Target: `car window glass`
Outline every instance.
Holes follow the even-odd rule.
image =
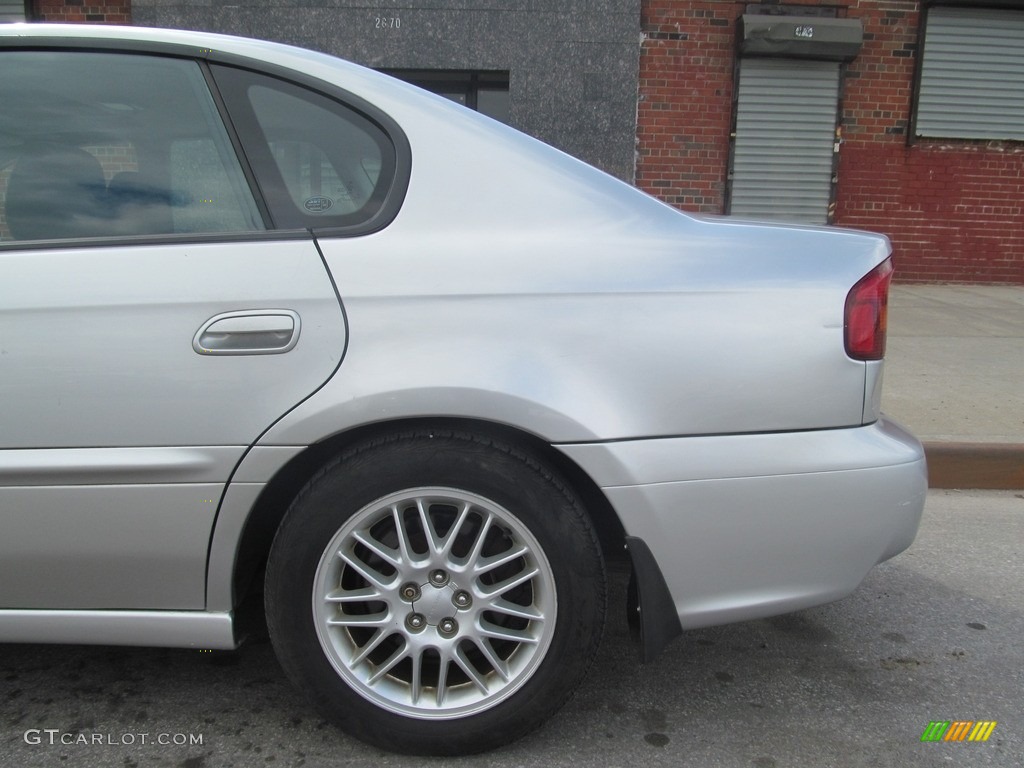
[[[360,210],[369,200],[378,178],[366,175],[363,164],[375,164],[379,169],[381,153],[376,143],[344,121],[343,128],[349,129],[346,136],[338,136],[328,131],[325,126],[319,130],[311,130],[311,122],[324,121],[315,106],[278,91],[255,85],[249,92],[254,112],[267,140],[275,163],[294,205],[313,215],[351,214]],[[283,114],[291,115],[296,121],[305,123],[298,132],[289,125],[276,117]],[[323,146],[333,149],[343,141],[344,149],[332,158]]]
[[[222,159],[227,137],[222,147],[213,138],[193,138],[176,140],[170,144],[168,165],[171,189],[203,190],[196,204],[176,208],[177,226],[185,231],[242,231],[251,227],[251,221],[258,216],[252,207],[235,204],[241,199],[251,203],[250,193],[236,165],[230,173]]]
[[[0,240],[37,240],[144,235],[222,233],[263,230],[262,220],[197,62],[159,57],[81,52],[13,51],[0,54],[0,82],[0,136]]]
[[[394,149],[386,133],[368,117],[338,101],[295,84],[248,71],[215,66],[215,75],[277,227],[349,227],[367,222],[380,210],[394,174]]]

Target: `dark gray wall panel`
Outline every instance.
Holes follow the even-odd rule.
[[[637,92],[640,36],[640,0],[424,0],[368,2],[364,0],[279,0],[272,2],[231,3],[220,0],[133,0],[133,17],[135,24],[224,32],[284,42],[330,53],[371,67],[394,69],[509,70],[512,125],[629,182],[634,179]],[[400,19],[400,27],[378,26],[377,19]]]

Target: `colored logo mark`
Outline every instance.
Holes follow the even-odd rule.
[[[920,741],[926,742],[953,741],[957,742],[970,741],[983,742],[988,740],[997,725],[997,721],[931,721],[923,732]]]

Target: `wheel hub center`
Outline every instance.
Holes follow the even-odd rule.
[[[454,591],[450,586],[436,587],[430,583],[422,584],[420,599],[416,601],[415,606],[416,611],[423,615],[428,625],[435,626],[444,618],[451,616],[456,612],[452,602]]]

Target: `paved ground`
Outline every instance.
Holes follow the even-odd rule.
[[[62,765],[209,768],[213,766],[449,766],[543,768],[558,766],[739,766],[745,768],[849,766],[1020,766],[1024,739],[1024,492],[931,492],[919,540],[908,552],[874,570],[855,594],[835,604],[779,618],[685,633],[653,665],[636,664],[619,611],[614,614],[597,666],[576,698],[542,730],[502,752],[460,760],[427,760],[390,755],[363,747],[323,723],[284,679],[265,640],[224,655],[168,650],[9,645],[0,654],[0,765],[21,768]],[[921,734],[932,720],[994,720],[999,723],[986,743],[920,743]],[[153,745],[159,735],[202,740],[202,745]],[[59,744],[98,738],[114,744]]]
[[[1024,443],[1024,286],[916,285],[895,285],[892,292],[883,405],[885,410],[908,425],[924,441]]]
[[[889,342],[883,391],[883,409],[894,418],[906,424],[928,448],[932,487],[1024,488],[1024,286],[895,285],[890,302]]]

